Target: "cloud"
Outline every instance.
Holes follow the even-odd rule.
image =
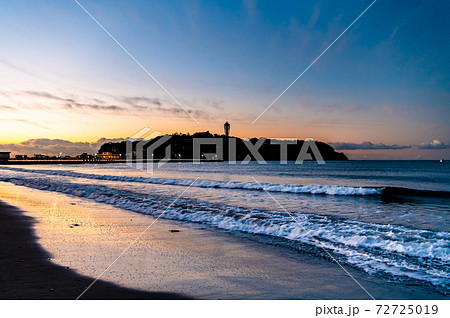
[[[431,142],[427,143],[421,143],[421,144],[417,146],[417,148],[422,149],[449,149],[450,147],[450,145],[444,143],[436,139]]]
[[[205,102],[206,105],[219,110],[224,110],[223,103],[224,105],[224,101],[220,100],[212,99],[206,99]]]
[[[375,107],[375,111],[382,114],[390,115],[399,114],[405,112],[405,110],[402,106],[384,105],[380,105]]]
[[[102,144],[109,142],[119,142],[125,139],[110,139],[102,138],[95,142],[73,142],[61,139],[49,139],[41,138],[39,139],[30,139],[17,144],[0,144],[0,151],[10,151],[14,154],[23,154],[32,155],[36,154],[55,155],[59,155],[59,153],[63,153],[65,155],[71,155],[71,156],[83,153],[88,153],[93,154],[97,152]]]
[[[387,41],[387,42],[391,42],[396,35],[399,29],[399,26],[396,26],[391,33]]]
[[[62,106],[71,109],[90,109],[94,110],[114,112],[121,111],[128,111],[129,109],[125,107],[114,105],[103,105],[107,102],[97,99],[95,99],[98,103],[83,103],[79,102],[72,98],[66,98],[51,94],[47,92],[37,91],[24,91],[25,94],[37,97],[48,99],[53,101],[62,102]]]
[[[0,118],[0,121],[6,121],[19,122],[28,124],[39,127],[43,128],[48,129],[48,128],[36,122],[23,119],[5,118]]]
[[[132,97],[130,97],[125,96],[120,98],[121,101],[132,106],[142,106],[142,104],[147,105],[153,105],[162,106],[162,103],[159,98],[152,98],[140,96]]]
[[[0,110],[15,111],[17,110],[13,107],[5,105],[0,105]]]
[[[43,77],[39,76],[38,75],[31,72],[29,72],[28,68],[26,68],[20,67],[6,60],[2,59],[0,59],[0,64],[6,65],[8,67],[12,69],[20,72],[30,76],[34,78],[44,79],[45,80]]]
[[[358,105],[350,105],[345,107],[344,110],[346,112],[354,112],[358,111],[362,109],[362,105],[360,104]]]
[[[319,126],[325,127],[339,126],[341,127],[346,126],[355,127],[353,126],[358,126],[361,124],[360,120],[356,120],[349,118],[337,118],[329,119],[323,118],[319,118],[308,122],[309,127],[310,126]],[[375,120],[371,122],[375,123]]]
[[[256,4],[256,0],[244,0],[243,3],[244,6],[248,16],[252,19],[254,19],[258,14],[257,6]]]
[[[118,105],[109,103],[107,101],[96,98],[89,100],[92,102],[84,102],[78,101],[83,98],[81,96],[77,99],[71,98],[61,97],[57,95],[42,91],[26,91],[21,94],[42,98],[55,102],[60,106],[66,109],[77,110],[83,110],[83,109],[115,113],[132,112],[130,111],[143,112],[153,111],[171,115],[181,116],[186,115],[183,109],[179,105],[168,103],[163,104],[162,99],[142,96],[111,96],[120,104]],[[205,111],[197,109],[189,109],[188,113],[198,118],[208,118],[209,114]]]
[[[418,149],[450,149],[450,145],[436,139],[431,142],[426,143],[422,143],[418,145],[396,145],[398,144],[387,145],[383,143],[377,143],[375,144],[371,142],[365,141],[367,142],[358,143],[336,142],[330,142],[329,144],[337,150],[386,150],[413,149],[411,148]]]
[[[318,20],[320,13],[320,7],[321,3],[320,1],[316,3],[313,9],[310,19],[308,23],[308,27],[311,29],[312,27],[313,29],[316,24],[316,23]]]
[[[412,148],[412,146],[406,145],[398,145],[394,144],[392,145],[388,145],[381,143],[374,144],[374,143],[366,141],[367,142],[357,143],[352,143],[338,142],[330,143],[331,146],[337,150],[370,150],[391,149],[405,149]]]

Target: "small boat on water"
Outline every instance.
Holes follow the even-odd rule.
[[[444,161],[444,159],[440,159],[440,163],[443,163]]]

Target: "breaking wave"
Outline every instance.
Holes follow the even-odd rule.
[[[251,190],[288,193],[311,194],[363,196],[368,195],[379,195],[383,193],[383,188],[354,187],[331,185],[305,185],[279,184],[248,182],[224,181],[201,180],[197,180],[193,186],[203,188],[213,188],[234,189]],[[188,186],[194,181],[190,179],[158,178],[102,175],[81,173],[70,171],[14,168],[2,167],[0,169],[18,172],[34,173],[47,175],[68,176],[66,177],[79,178],[113,181],[120,182],[134,182],[156,184],[182,186]]]

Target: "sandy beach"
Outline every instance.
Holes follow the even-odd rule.
[[[197,225],[160,219],[117,261],[83,297],[106,299],[114,298],[133,299],[175,299],[184,297],[204,299],[370,299],[368,295],[334,262],[302,253],[294,253],[286,247],[262,243],[256,239],[228,234],[224,231],[213,230]],[[2,259],[0,276],[2,280],[1,299],[74,299],[150,224],[155,220],[151,217],[104,205],[90,202],[65,195],[46,192],[0,183],[0,199],[19,208],[10,207],[2,203],[1,210]],[[441,298],[446,296],[419,287],[396,284],[348,267],[348,271],[376,298],[388,299]]]
[[[36,242],[36,238],[33,228],[35,221],[26,215],[19,209],[0,201],[0,238],[1,242],[0,255],[0,299],[76,299],[93,280],[92,278],[77,274],[68,267],[59,266],[50,261],[50,254],[42,249]],[[121,287],[115,284],[100,280],[96,282],[95,286],[84,294],[84,299],[186,299],[185,296],[167,293],[150,292]]]

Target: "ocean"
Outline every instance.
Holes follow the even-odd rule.
[[[285,166],[275,161],[262,165],[252,162],[246,165],[215,162],[198,164],[186,163],[167,163],[150,174],[122,164],[46,165],[0,166],[0,181],[48,192],[56,192],[150,216],[204,225],[211,229],[248,237],[263,244],[284,245],[296,253],[308,253],[331,261],[336,260],[344,266],[349,266],[384,279],[410,285],[420,285],[445,294],[450,292],[450,167],[449,162],[427,161],[349,161],[345,162],[328,162],[322,166],[312,161],[299,165],[289,162]]]

